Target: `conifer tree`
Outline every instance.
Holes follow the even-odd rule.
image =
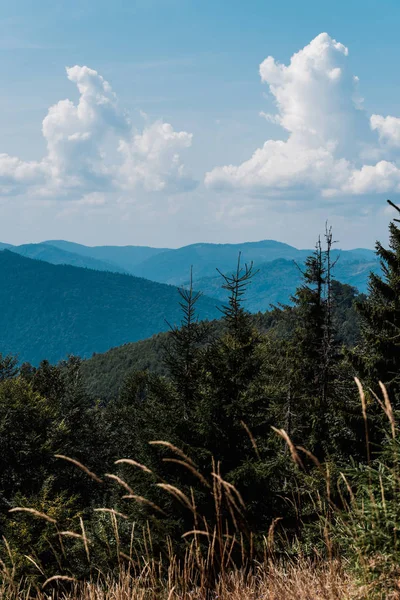
[[[164,348],[164,362],[168,370],[170,378],[174,384],[177,396],[177,400],[181,407],[183,417],[185,421],[193,416],[193,410],[198,400],[199,386],[201,375],[201,367],[200,363],[203,347],[209,335],[209,324],[199,321],[196,312],[196,305],[202,294],[193,290],[193,274],[191,268],[190,275],[190,283],[188,289],[182,288],[178,289],[180,300],[179,304],[182,312],[182,319],[180,325],[170,325],[170,334]]]
[[[398,219],[394,219],[389,225],[389,248],[387,249],[378,241],[376,245],[376,253],[380,260],[382,275],[371,273],[369,281],[369,295],[358,307],[361,317],[361,323],[362,341],[355,356],[356,366],[362,375],[368,378],[371,385],[375,386],[380,380],[386,385],[391,397],[396,403],[396,407],[400,409],[400,231]],[[388,200],[389,204],[399,212],[399,208]]]
[[[225,332],[208,347],[205,358],[206,376],[202,406],[201,425],[209,451],[221,460],[225,472],[233,471],[244,459],[244,448],[238,449],[238,439],[243,439],[243,421],[250,428],[266,418],[266,413],[260,409],[264,398],[258,394],[250,392],[261,372],[262,362],[260,350],[261,338],[258,332],[254,329],[250,315],[243,307],[244,295],[254,274],[253,265],[241,267],[239,255],[236,271],[230,276],[220,273],[223,279],[223,288],[229,292],[228,303],[221,309]]]
[[[3,356],[0,352],[0,382],[5,380],[14,378],[18,374],[19,370],[18,365],[18,359],[11,355],[7,355]]]
[[[343,433],[347,440],[351,433],[339,425],[346,410],[347,394],[348,390],[342,383],[346,377],[341,357],[337,334],[335,330],[333,288],[333,270],[335,263],[332,259],[332,250],[333,240],[331,228],[327,227],[325,233],[325,250],[319,238],[314,253],[306,259],[303,275],[303,283],[297,290],[292,299],[296,325],[293,336],[289,344],[290,359],[287,372],[288,398],[290,405],[286,410],[289,415],[290,435],[314,452],[321,460],[331,453],[336,452],[341,444],[340,439]]]

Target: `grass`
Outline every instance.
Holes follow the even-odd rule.
[[[339,564],[313,564],[304,560],[284,565],[271,562],[257,566],[254,573],[249,574],[242,570],[233,570],[219,578],[212,590],[188,580],[184,569],[180,570],[176,564],[168,565],[166,577],[159,579],[159,572],[154,573],[154,565],[145,565],[140,573],[132,573],[129,569],[122,569],[117,577],[100,579],[92,582],[75,583],[65,579],[53,580],[42,590],[28,589],[22,584],[18,586],[11,586],[5,582],[0,589],[0,597],[6,599],[29,599],[35,594],[38,600],[58,599],[63,600],[205,600],[217,599],[222,600],[358,600],[368,597],[368,590],[361,588],[342,571]]]
[[[275,537],[279,519],[274,520],[258,551],[254,552],[254,536],[243,526],[245,507],[239,491],[221,476],[219,464],[215,462],[209,479],[198,472],[192,460],[178,448],[168,442],[159,440],[150,443],[163,446],[177,458],[163,458],[193,473],[212,497],[214,505],[214,514],[211,520],[200,514],[192,491],[189,495],[175,486],[160,480],[154,484],[193,516],[193,529],[182,533],[185,551],[177,555],[171,539],[166,539],[167,552],[158,554],[153,549],[152,533],[149,524],[138,535],[132,522],[129,547],[123,544],[119,522],[130,523],[128,516],[112,508],[95,508],[92,514],[110,517],[112,536],[107,542],[113,549],[117,567],[106,572],[90,568],[91,575],[77,581],[69,570],[50,575],[34,555],[24,555],[35,575],[28,579],[19,577],[13,550],[4,538],[4,560],[0,561],[0,599],[13,600],[36,598],[40,600],[218,600],[391,600],[400,599],[400,551],[396,533],[400,528],[400,446],[394,412],[385,388],[381,385],[383,401],[376,397],[389,423],[388,445],[378,461],[371,460],[365,392],[357,380],[364,419],[368,461],[353,477],[353,489],[345,474],[341,474],[341,508],[334,507],[330,495],[333,484],[328,471],[306,449],[294,446],[284,429],[275,430],[288,446],[292,460],[300,470],[305,468],[299,454],[305,454],[325,476],[327,492],[325,502],[321,502],[321,533],[324,549],[304,552],[300,542],[276,553]],[[80,515],[78,531],[61,530],[56,519],[33,507],[13,507],[10,512],[43,522],[53,539],[58,539],[61,551],[65,555],[65,541],[71,539],[82,546],[83,556],[88,565],[96,565],[95,549],[90,530]],[[159,506],[139,495],[118,475],[106,474],[106,478],[117,485],[125,499],[159,512],[165,512]],[[156,474],[145,465],[131,459],[120,459],[116,464],[125,464],[150,476],[156,481]],[[100,484],[104,481],[81,463],[63,455],[57,456],[69,462]]]

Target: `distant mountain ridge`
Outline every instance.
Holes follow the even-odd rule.
[[[149,258],[163,252],[170,250],[166,248],[156,248],[145,246],[96,246],[92,247],[62,240],[49,240],[42,243],[62,250],[83,256],[102,261],[121,269],[128,273],[133,273],[134,267]]]
[[[66,265],[53,265],[43,261],[31,259],[5,249],[0,254],[0,352],[18,355],[20,360],[37,364],[42,358],[55,362],[72,354],[88,357],[95,352],[104,352],[113,347],[147,338],[159,332],[168,330],[167,320],[172,324],[181,322],[178,291],[175,287],[124,274],[113,273]],[[199,316],[203,319],[213,319],[219,317],[216,300],[203,296],[198,303]]]
[[[7,249],[22,256],[33,259],[40,260],[56,265],[68,265],[85,268],[93,269],[99,271],[106,271],[122,273],[128,273],[123,268],[105,261],[71,252],[57,248],[46,243],[40,243],[38,244],[26,244],[14,247],[8,248]]]
[[[38,244],[26,244],[19,246],[2,245],[11,251],[27,257],[45,261],[52,264],[65,264],[103,271],[129,274],[152,281],[177,286],[187,286],[191,268],[193,268],[193,282],[196,289],[221,301],[225,299],[225,294],[221,287],[221,280],[216,269],[224,273],[232,272],[236,268],[239,252],[242,265],[252,263],[258,272],[249,289],[245,306],[252,312],[268,310],[270,304],[280,302],[287,303],[301,280],[300,268],[313,249],[298,249],[286,243],[270,240],[232,244],[197,243],[175,249],[142,246],[97,246],[91,247],[63,240],[48,240]],[[361,292],[367,292],[368,278],[370,271],[379,272],[380,267],[373,250],[358,248],[351,250],[332,250],[332,259],[338,261],[333,275],[340,281],[355,286]]]
[[[183,285],[187,280],[192,266],[195,280],[215,275],[217,267],[223,273],[235,268],[240,251],[242,263],[253,262],[257,268],[262,264],[279,259],[293,260],[301,262],[314,250],[310,249],[298,249],[288,244],[272,240],[231,244],[197,243],[185,246],[177,249],[155,248],[144,246],[87,246],[63,240],[49,240],[36,244],[24,244],[20,246],[13,246],[6,244],[0,244],[0,248],[6,248],[30,258],[34,258],[55,264],[68,264],[101,270],[128,273],[151,280],[174,285]],[[374,250],[358,248],[353,250],[333,250],[333,258],[340,255],[340,262],[376,262]]]
[[[134,271],[136,275],[148,278],[152,280],[175,285],[183,285],[187,282],[190,269],[193,265],[194,282],[199,281],[203,278],[216,275],[216,268],[225,273],[235,269],[240,251],[242,264],[253,262],[255,267],[259,269],[261,265],[280,259],[291,261],[303,262],[313,251],[312,249],[299,249],[284,243],[270,240],[255,242],[249,242],[241,244],[194,244],[159,254],[149,258],[137,266]],[[340,256],[340,262],[377,262],[374,251],[366,249],[358,249],[356,250],[333,250],[332,255],[333,260]]]
[[[264,312],[270,309],[271,305],[286,304],[291,303],[291,297],[302,282],[302,275],[301,271],[304,266],[303,262],[280,258],[272,261],[263,263],[256,269],[255,274],[248,286],[243,305],[251,312]],[[362,293],[367,293],[369,272],[380,272],[380,267],[377,261],[339,260],[333,269],[333,277],[342,283],[350,285]],[[195,287],[206,295],[217,299],[224,303],[227,299],[227,291],[221,288],[221,275],[206,277],[195,280]],[[184,283],[188,285],[188,280]]]

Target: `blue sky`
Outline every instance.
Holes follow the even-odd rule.
[[[376,238],[385,239],[390,214],[385,207],[386,196],[399,201],[400,179],[400,108],[399,43],[400,3],[392,1],[308,2],[152,0],[122,1],[84,0],[67,2],[14,0],[0,3],[0,79],[4,87],[0,100],[0,240],[15,244],[59,237],[89,244],[143,244],[175,247],[199,241],[232,242],[272,238],[309,248],[329,218],[342,247],[372,246]]]

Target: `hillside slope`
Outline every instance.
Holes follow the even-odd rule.
[[[42,243],[69,252],[108,263],[114,265],[128,273],[134,274],[134,267],[146,260],[161,253],[169,251],[165,248],[156,248],[145,246],[98,246],[92,247],[62,240],[49,240]]]
[[[94,352],[104,352],[112,347],[150,337],[154,334],[168,329],[165,319],[172,323],[180,321],[179,297],[176,288],[127,275],[85,269],[69,266],[58,266],[26,258],[4,249],[0,254],[0,276],[2,283],[0,290],[0,352],[18,354],[21,361],[28,361],[34,364],[45,358],[53,362],[72,354],[88,357]],[[219,315],[215,300],[203,297],[198,306],[201,318],[213,319]]]
[[[267,310],[273,305],[290,303],[291,298],[302,279],[301,270],[305,265],[301,262],[296,262],[292,260],[278,259],[273,261],[259,265],[253,278],[249,285],[244,304],[247,310],[254,313]],[[367,293],[368,279],[370,271],[379,272],[380,268],[378,261],[360,260],[347,262],[340,257],[333,270],[333,277],[342,283],[353,286],[361,293]],[[202,278],[195,280],[195,287],[206,295],[214,297],[221,301],[225,301],[227,293],[221,286],[221,276]]]
[[[136,266],[134,270],[135,274],[152,280],[175,285],[182,285],[188,280],[189,268],[193,266],[194,281],[198,281],[205,277],[212,277],[216,275],[216,268],[223,272],[232,271],[236,266],[240,251],[242,264],[253,262],[257,268],[264,264],[280,259],[291,261],[303,262],[314,250],[300,250],[287,244],[271,240],[258,241],[239,244],[195,244],[155,255]],[[345,251],[335,250],[331,253],[333,260],[340,255],[340,263],[355,262],[376,262],[374,251],[365,249],[358,249]]]
[[[123,273],[128,272],[120,266],[88,256],[85,256],[55,247],[48,244],[40,243],[38,244],[25,244],[18,246],[13,246],[8,250],[29,258],[45,261],[52,264],[59,265],[67,265],[103,271],[107,271]]]
[[[279,258],[296,259],[300,257],[304,258],[308,255],[308,251],[302,251],[286,244],[270,240],[251,242],[240,244],[212,244],[200,243],[187,246],[151,257],[136,267],[135,274],[157,281],[178,285],[183,284],[188,278],[189,271],[192,265],[195,279],[215,275],[217,268],[224,272],[235,267],[240,251],[243,263],[253,261],[257,264]]]
[[[126,377],[134,371],[147,370],[154,373],[165,375],[167,370],[163,360],[165,346],[168,342],[169,332],[164,332],[145,340],[116,347],[105,353],[97,354],[82,363],[82,373],[87,391],[95,398],[106,400],[117,396]],[[355,300],[360,297],[353,287],[334,281],[332,285],[333,303],[333,316],[337,333],[337,340],[340,345],[353,346],[357,341],[359,333],[359,320],[355,305]],[[253,325],[261,334],[273,329],[278,338],[282,335],[286,337],[289,329],[296,324],[289,312],[271,311],[252,315]],[[210,338],[221,335],[224,327],[222,320],[215,320],[210,325]]]

